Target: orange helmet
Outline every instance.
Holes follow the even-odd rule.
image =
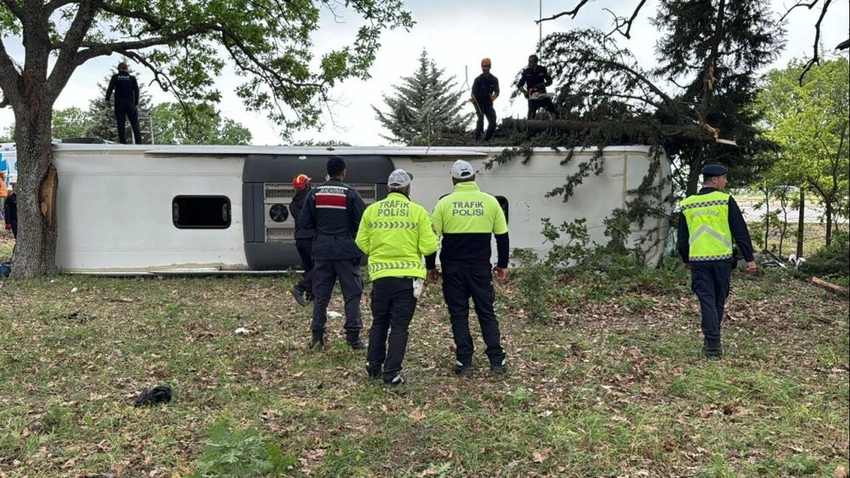
[[[308,189],[310,186],[311,178],[304,174],[298,174],[293,180],[293,188],[297,191]]]

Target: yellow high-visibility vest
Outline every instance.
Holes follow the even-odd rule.
[[[355,242],[360,249],[368,255],[368,267],[369,277],[373,280],[385,277],[399,277],[426,278],[426,270],[422,257],[437,251],[438,242],[427,210],[422,206],[411,201],[403,193],[391,192],[388,197],[367,207],[362,217]]]
[[[729,259],[733,258],[733,240],[729,224],[729,211],[728,207],[730,195],[719,191],[715,191],[707,194],[692,195],[681,202],[681,210],[684,215],[688,228],[689,236],[689,261],[712,261]]]

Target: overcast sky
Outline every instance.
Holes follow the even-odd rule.
[[[492,73],[499,78],[503,92],[495,107],[500,117],[525,115],[525,100],[518,99],[511,102],[508,96],[515,73],[526,64],[527,56],[535,51],[540,29],[535,23],[540,14],[540,0],[412,0],[404,2],[417,23],[411,31],[398,30],[384,33],[381,48],[371,72],[372,79],[365,81],[348,81],[330,91],[334,100],[325,116],[323,129],[298,132],[294,135],[296,141],[312,139],[318,141],[336,140],[363,146],[387,144],[379,135],[386,133],[378,123],[370,106],[383,107],[382,94],[392,94],[401,77],[412,75],[423,47],[446,74],[455,76],[458,85],[469,84],[480,73],[479,62],[485,56],[492,59]],[[94,86],[111,73],[120,58],[113,56],[90,61],[78,69],[55,104],[56,110],[72,106],[87,109],[91,99],[105,93]],[[223,115],[241,123],[252,131],[254,145],[281,144],[279,129],[262,115],[246,112],[232,92],[239,80],[226,74],[218,83],[224,98],[219,107]],[[630,15],[637,0],[598,0],[585,5],[576,19],[566,17],[543,23],[542,35],[573,28],[597,27],[607,30],[612,27],[611,15],[602,9],[607,7],[622,16]],[[791,58],[811,57],[815,23],[820,13],[821,2],[813,9],[797,8],[788,19],[788,44],[774,67],[784,67]],[[623,44],[651,67],[657,32],[646,20],[656,11],[656,1],[648,0],[632,30],[632,39]],[[359,21],[353,16],[340,22],[327,15],[314,38],[316,57],[322,52],[349,44]],[[822,43],[828,52],[848,36],[850,14],[847,1],[833,2],[821,32]],[[547,17],[574,6],[578,0],[542,0],[542,16]],[[24,61],[20,43],[5,37],[6,48],[20,64]],[[155,103],[173,101],[172,97],[154,85],[146,88]],[[0,109],[0,132],[13,123],[11,108]],[[791,0],[773,0],[774,9],[782,14],[795,2]],[[141,84],[150,82],[153,74],[132,66]]]

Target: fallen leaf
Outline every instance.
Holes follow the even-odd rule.
[[[547,448],[545,449],[544,449],[533,452],[533,461],[536,463],[541,463],[547,459],[551,450],[551,449]]]
[[[426,414],[421,410],[422,409],[418,407],[410,413],[409,416],[414,422],[418,422],[426,418]]]

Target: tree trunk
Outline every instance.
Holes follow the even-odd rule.
[[[690,157],[686,187],[685,193],[686,197],[697,193],[698,189],[699,179],[701,174],[702,164],[702,148],[695,148],[690,154]],[[686,150],[685,154],[689,154]]]
[[[16,130],[16,146],[19,169],[18,174],[18,207],[19,225],[12,278],[24,278],[56,273],[56,255],[57,227],[55,202],[58,182],[58,177],[53,162],[51,139],[51,128],[52,108],[31,104],[29,99],[25,104],[15,108]],[[35,99],[31,102],[36,104],[39,100]]]
[[[770,198],[769,191],[765,188],[765,204],[766,208],[765,221],[764,246],[764,249],[769,250],[769,244],[770,218]],[[780,252],[781,255],[781,249]]]
[[[830,246],[832,237],[833,214],[832,207],[832,202],[830,197],[830,201],[825,201],[825,209],[826,229],[825,246]]]
[[[804,188],[800,188],[800,197],[799,212],[798,221],[797,242],[796,255],[798,258],[803,257],[804,226],[805,198]]]

